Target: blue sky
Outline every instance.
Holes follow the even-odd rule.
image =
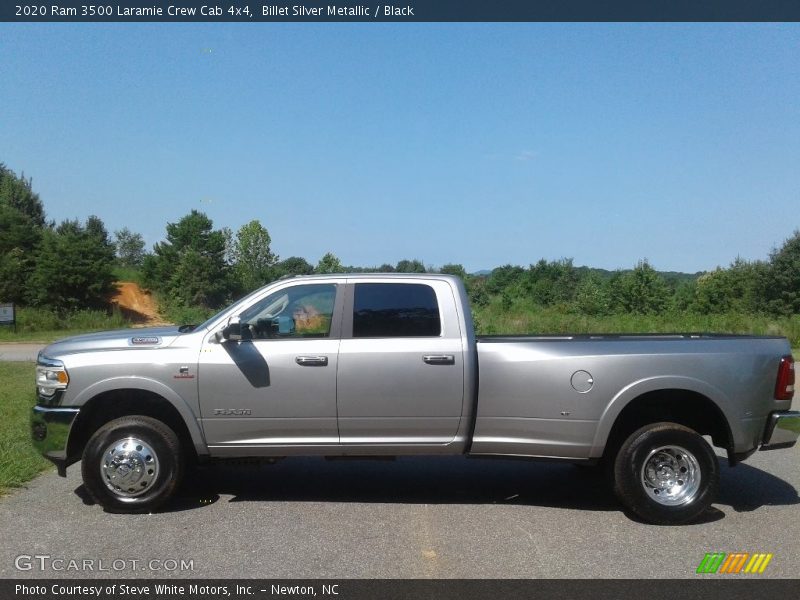
[[[0,25],[0,162],[31,177],[51,219],[100,216],[111,231],[126,226],[143,234],[149,245],[163,238],[165,226],[194,209],[205,211],[217,225],[236,229],[255,217],[268,228],[279,256],[301,255],[312,262],[331,250],[346,264],[370,265],[416,257],[431,265],[458,262],[473,270],[572,256],[576,264],[610,268],[629,267],[646,256],[657,269],[694,271],[726,265],[736,257],[762,258],[800,226],[800,28],[795,24],[216,24],[163,24]]]

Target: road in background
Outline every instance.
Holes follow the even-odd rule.
[[[38,352],[46,346],[45,344],[29,343],[0,343],[0,361],[9,362],[34,362],[37,358]]]

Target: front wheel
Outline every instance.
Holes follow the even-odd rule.
[[[630,510],[643,519],[654,524],[679,524],[694,520],[707,510],[716,497],[719,481],[719,466],[717,458],[709,444],[695,431],[679,424],[666,422],[651,424],[641,428],[630,435],[620,448],[614,462],[614,487],[616,495]]]
[[[84,449],[81,468],[84,484],[95,501],[111,512],[140,512],[153,510],[168,500],[179,486],[184,467],[179,439],[173,430],[162,422],[146,416],[126,416],[109,422],[95,432]]]

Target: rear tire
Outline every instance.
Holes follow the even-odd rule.
[[[81,468],[84,484],[94,500],[110,512],[134,513],[154,510],[168,500],[179,486],[184,470],[184,461],[178,436],[172,429],[157,419],[138,415],[119,418],[104,425],[93,434],[84,449]]]
[[[662,422],[647,425],[632,433],[621,446],[614,460],[614,491],[622,503],[634,513],[647,522],[664,525],[679,524],[695,520],[707,510],[716,497],[719,484],[719,462],[710,445],[695,431],[676,423]]]

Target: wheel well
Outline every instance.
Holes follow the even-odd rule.
[[[702,435],[712,436],[713,445],[727,449],[730,454],[733,447],[732,436],[728,423],[719,407],[709,398],[697,392],[679,389],[665,389],[642,394],[629,403],[618,416],[611,430],[606,446],[606,454],[610,450],[613,455],[632,432],[646,424],[658,422],[671,422],[680,424],[690,428]]]
[[[188,458],[197,457],[192,439],[185,422],[176,408],[168,401],[158,394],[144,390],[134,389],[121,389],[98,394],[83,405],[77,418],[71,429],[68,442],[67,455],[70,459],[78,460],[86,444],[95,431],[110,421],[124,416],[135,415],[149,416],[167,424],[177,435]]]

